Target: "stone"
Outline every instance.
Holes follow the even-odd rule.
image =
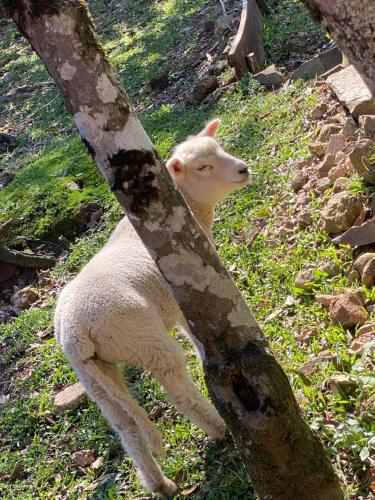
[[[303,209],[296,217],[296,221],[298,224],[300,228],[304,228],[312,224],[313,223],[313,219],[312,215],[311,210],[307,209]]]
[[[350,328],[360,324],[364,324],[366,322],[368,315],[367,311],[364,309],[361,302],[355,294],[348,292],[338,296],[330,304],[329,312],[333,323],[340,325],[345,328]]]
[[[326,103],[322,103],[318,105],[310,112],[309,118],[313,120],[317,120],[323,118],[323,117],[326,113],[328,109],[328,105]]]
[[[367,332],[360,335],[352,340],[350,347],[353,352],[359,353],[363,352],[366,347],[370,342],[374,342],[375,340],[375,331],[372,330]]]
[[[374,140],[375,136],[375,115],[361,115],[359,118],[359,122],[360,128],[365,137]]]
[[[375,258],[369,261],[365,266],[363,270],[363,272],[361,276],[361,281],[365,286],[370,287],[374,286],[375,282]]]
[[[347,142],[341,134],[331,134],[329,138],[327,147],[326,152],[327,155],[331,155],[336,156],[336,154],[343,150],[347,144]]]
[[[341,178],[345,177],[348,173],[348,168],[346,164],[345,163],[341,163],[331,168],[328,174],[328,178],[333,182],[340,178]]]
[[[341,127],[335,124],[329,123],[323,125],[318,135],[318,141],[323,142],[327,142],[332,134],[337,134],[341,131]]]
[[[374,159],[375,153],[375,145],[373,141],[365,139],[358,142],[353,148],[348,157],[354,170],[356,171],[363,181],[371,184],[375,184],[375,163]]]
[[[343,69],[329,76],[326,80],[331,89],[332,89],[342,104],[346,106],[354,118],[358,119],[359,115],[371,115],[375,114],[375,99],[367,86],[359,74],[353,66],[349,65]]]
[[[152,90],[162,90],[166,89],[169,85],[169,72],[164,70],[162,70],[149,80],[149,85]]]
[[[299,273],[296,278],[294,283],[295,287],[302,290],[309,291],[311,290],[314,284],[315,279],[314,278],[313,272],[310,268],[309,270],[304,270]]]
[[[345,139],[348,140],[355,138],[358,134],[359,129],[354,119],[350,116],[348,116],[345,121],[344,125],[341,131],[342,134]]]
[[[348,190],[352,183],[352,180],[348,178],[344,177],[341,177],[335,180],[333,187],[333,193],[336,193]]]
[[[336,276],[340,273],[340,269],[338,265],[334,262],[325,262],[321,264],[320,264],[318,268],[318,271],[325,273],[328,277],[332,277]]]
[[[86,467],[92,464],[95,460],[95,454],[93,450],[82,450],[74,453],[73,456],[74,461],[78,466],[82,467]]]
[[[325,155],[327,148],[327,143],[315,142],[317,143],[310,144],[309,147],[310,152],[316,155],[321,157]]]
[[[76,217],[76,222],[81,226],[85,226],[90,227],[94,225],[100,218],[103,214],[103,207],[99,204],[95,202],[89,202],[81,205],[79,214]]]
[[[356,335],[358,337],[364,334],[366,334],[370,332],[375,332],[375,323],[371,322],[373,323],[367,323],[358,328]]]
[[[26,287],[13,293],[10,299],[11,303],[18,312],[28,309],[39,299],[39,293],[35,287],[30,285]]]
[[[375,253],[371,252],[367,252],[362,254],[357,257],[353,264],[353,269],[357,271],[358,272],[361,277],[366,266],[371,260],[375,259]]]
[[[330,377],[327,381],[327,383],[333,395],[339,396],[345,398],[354,395],[357,389],[358,385],[356,378],[352,376],[345,374],[337,374]]]
[[[86,393],[84,388],[82,384],[79,382],[65,388],[54,396],[54,405],[58,411],[62,411],[74,409],[78,407],[86,398]]]
[[[218,88],[219,84],[217,77],[214,75],[209,75],[196,83],[191,93],[187,96],[186,101],[188,104],[195,105],[199,104],[204,98]]]
[[[318,175],[322,178],[327,176],[330,170],[335,164],[335,156],[331,154],[327,155],[326,155],[319,165],[318,164],[317,171]]]
[[[316,327],[307,327],[303,329],[302,329],[300,333],[297,335],[297,339],[299,342],[306,343],[315,335],[317,334],[317,330]]]
[[[290,79],[293,81],[298,79],[307,80],[315,78],[325,73],[338,65],[342,63],[342,55],[339,49],[335,47],[318,54],[311,59],[305,62],[298,67],[291,75]]]
[[[330,307],[331,303],[335,300],[336,296],[335,295],[327,294],[323,294],[317,293],[315,296],[315,300],[320,304],[326,307]]]
[[[330,234],[336,234],[344,231],[351,227],[364,208],[361,195],[349,193],[345,191],[333,195],[328,201],[321,213],[321,218],[324,230]]]
[[[358,281],[360,281],[360,275],[357,271],[353,269],[354,270],[349,271],[348,276],[348,282],[350,285]]]
[[[0,189],[4,188],[6,186],[12,182],[15,176],[15,174],[11,172],[3,171],[1,172],[0,173]]]
[[[81,189],[79,185],[74,181],[71,181],[66,184],[66,188],[72,191],[80,191]]]
[[[336,360],[337,356],[333,353],[327,350],[321,352],[313,359],[307,362],[298,369],[297,372],[299,375],[307,381],[312,375],[318,371],[320,365],[325,362],[331,362]]]
[[[323,194],[326,191],[331,188],[333,183],[332,182],[329,178],[325,177],[325,178],[318,179],[316,183],[315,189],[319,194]]]
[[[275,65],[271,65],[264,70],[256,74],[252,75],[252,79],[256,80],[263,86],[270,90],[277,89],[281,87],[285,81],[284,77],[277,69]]]
[[[333,243],[338,244],[345,244],[349,245],[353,247],[357,246],[361,246],[375,242],[375,218],[369,220],[358,226],[353,227],[348,230],[343,234],[333,239]]]
[[[308,180],[308,176],[305,172],[301,171],[297,171],[293,176],[291,182],[291,186],[294,191],[297,192],[301,190]]]

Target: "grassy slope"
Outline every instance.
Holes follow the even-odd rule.
[[[352,472],[361,472],[371,431],[370,379],[365,362],[349,356],[347,336],[341,328],[330,326],[326,314],[308,296],[298,296],[293,288],[294,278],[304,263],[336,258],[336,252],[318,229],[317,217],[320,200],[315,201],[315,223],[313,228],[298,233],[295,246],[281,237],[273,240],[261,234],[250,249],[243,240],[257,218],[270,216],[270,226],[282,195],[289,191],[288,172],[278,168],[292,159],[307,155],[308,136],[304,117],[318,97],[300,86],[292,86],[276,94],[264,93],[243,81],[217,104],[201,110],[170,104],[142,116],[144,125],[160,152],[167,157],[173,144],[200,127],[205,120],[218,115],[224,120],[220,138],[229,151],[248,161],[254,170],[253,186],[234,195],[218,210],[216,237],[223,260],[234,270],[236,280],[270,340],[275,353],[286,369],[306,417],[320,433],[340,472],[345,471],[347,494],[357,498],[367,497],[366,489],[360,488]],[[10,383],[11,400],[0,408],[0,471],[12,471],[17,463],[22,463],[25,473],[19,480],[0,482],[1,498],[136,498],[144,495],[130,460],[114,450],[116,439],[93,403],[89,402],[77,410],[56,416],[52,403],[52,392],[76,380],[54,340],[40,342],[36,333],[51,323],[54,305],[52,301],[46,308],[24,312],[15,322],[0,327],[1,369]],[[70,231],[73,217],[79,203],[87,199],[104,202],[108,208],[107,226],[104,232],[94,232],[77,241],[68,260],[54,270],[54,276],[60,278],[76,272],[102,243],[120,213],[72,130],[70,122],[54,89],[4,111],[2,123],[16,126],[34,148],[22,154],[2,157],[0,164],[17,170],[17,178],[7,189],[0,192],[0,220],[11,214],[21,219],[17,233],[43,238]],[[134,93],[155,70],[168,64],[168,54],[178,42],[177,28],[194,25],[193,13],[209,3],[202,0],[170,0],[146,6],[149,2],[128,0],[126,12],[119,9],[111,13],[99,0],[92,4],[112,61],[119,68],[130,91]],[[224,448],[203,445],[204,435],[169,406],[157,423],[165,438],[167,455],[162,465],[166,473],[181,480],[181,489],[199,485],[189,498],[226,499],[252,498],[252,493],[237,455],[228,442]],[[324,347],[337,351],[345,369],[359,378],[359,388],[354,398],[346,400],[335,398],[324,390],[324,380],[337,369],[331,364],[322,367],[307,387],[296,374],[296,368]],[[0,91],[9,90],[13,85],[47,80],[45,71],[11,30],[8,37],[1,40],[1,58],[17,54],[17,58],[6,65],[7,74],[0,79]],[[281,38],[292,35],[301,28],[314,31],[299,8],[285,0],[272,5],[289,8],[290,16],[285,21],[285,30],[275,29],[278,17],[271,15],[266,31],[268,47],[282,47]],[[147,410],[152,410],[156,400],[167,401],[164,391],[146,374],[134,369],[127,369],[133,389]],[[98,471],[78,468],[72,464],[71,453],[88,447],[104,458],[104,467]],[[297,346],[296,335],[306,325],[319,325],[318,334],[309,345]],[[315,289],[327,290],[347,284],[342,276],[331,279],[319,274]],[[204,392],[202,373],[188,344],[190,370]],[[84,184],[81,192],[67,191],[64,186],[71,180],[79,180]],[[194,45],[197,34],[193,30],[182,42],[188,48]],[[146,107],[153,97],[144,93],[136,102]],[[285,307],[285,300],[291,294],[297,299],[291,306]],[[27,117],[38,110],[32,121],[26,126]]]

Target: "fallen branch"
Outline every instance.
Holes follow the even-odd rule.
[[[57,262],[54,258],[46,256],[39,255],[29,254],[4,247],[0,249],[0,261],[15,264],[21,267],[38,268],[42,269],[46,269],[52,267]]]

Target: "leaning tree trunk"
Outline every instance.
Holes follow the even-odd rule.
[[[304,0],[314,15],[326,28],[339,47],[361,74],[366,82],[371,91],[375,94],[375,0]]]
[[[338,481],[319,441],[302,419],[286,376],[272,355],[259,327],[214,249],[192,215],[131,108],[128,98],[109,64],[99,43],[83,0],[7,0],[11,17],[39,55],[59,88],[89,151],[169,285],[189,324],[193,334],[202,347],[205,376],[210,395],[229,428],[255,488],[261,499],[342,499],[342,494]]]

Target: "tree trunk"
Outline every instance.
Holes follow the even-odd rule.
[[[108,62],[98,41],[83,0],[11,0],[10,15],[39,55],[59,88],[89,151],[169,285],[189,324],[193,335],[202,346],[204,369],[209,392],[217,408],[229,427],[256,491],[262,499],[334,500],[343,498],[338,481],[319,441],[302,419],[286,375],[273,357],[258,325],[214,249],[192,215],[131,108],[128,98]]]
[[[342,51],[363,77],[370,90],[375,94],[375,0],[353,0],[349,1],[341,0],[304,0],[307,5],[311,10],[315,18],[320,20]]]

